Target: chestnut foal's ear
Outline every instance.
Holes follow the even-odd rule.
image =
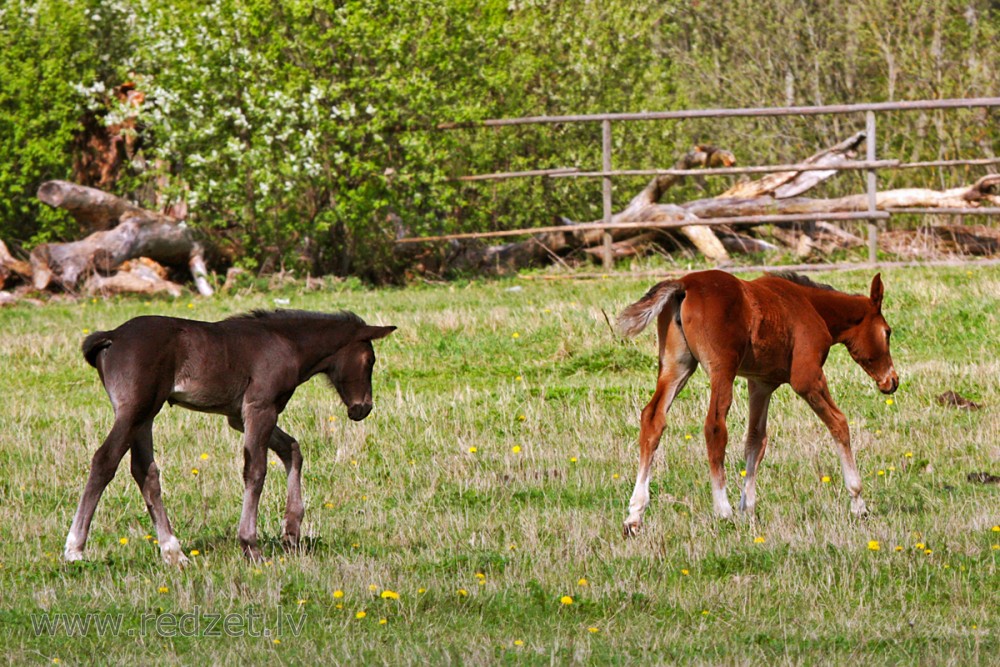
[[[871,284],[870,295],[870,300],[877,310],[881,310],[884,292],[884,287],[879,273],[874,276]]]
[[[357,340],[366,341],[371,341],[383,338],[387,336],[398,328],[395,326],[371,326],[365,325],[359,332],[357,336]]]

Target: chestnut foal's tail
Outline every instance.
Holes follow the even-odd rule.
[[[644,329],[675,300],[679,302],[684,296],[684,285],[678,281],[664,281],[655,285],[639,300],[622,311],[617,320],[617,328],[620,334],[626,337],[631,337],[636,335]]]
[[[112,332],[102,331],[97,331],[87,336],[84,340],[81,347],[84,356],[87,362],[92,366],[97,368],[97,357],[100,351],[108,347],[112,344]]]

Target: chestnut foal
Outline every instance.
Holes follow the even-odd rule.
[[[710,399],[705,429],[715,514],[726,519],[733,515],[725,490],[724,458],[728,435],[725,418],[731,405],[735,376],[747,377],[749,389],[749,417],[745,443],[746,477],[739,508],[751,514],[755,506],[755,477],[767,446],[766,423],[770,397],[777,387],[788,382],[826,425],[838,446],[846,488],[851,496],[851,510],[857,517],[868,513],[861,495],[862,485],[851,450],[848,422],[832,400],[822,368],[832,344],[844,343],[853,359],[874,379],[882,393],[892,394],[899,384],[889,351],[890,329],[882,314],[883,285],[879,274],[871,281],[870,296],[848,295],[793,273],[775,273],[747,282],[721,271],[705,271],[657,284],[620,314],[617,327],[624,336],[635,336],[655,319],[658,331],[659,371],[655,393],[641,415],[639,468],[624,527],[625,536],[634,535],[642,526],[642,516],[649,503],[650,466],[665,426],[667,410],[700,363],[710,378]]]
[[[131,473],[139,487],[154,526],[163,559],[173,565],[186,561],[162,503],[158,469],[153,456],[152,424],[164,403],[227,416],[230,426],[244,434],[244,496],[238,536],[245,555],[252,560],[262,557],[257,540],[258,505],[266,474],[266,449],[271,449],[281,458],[287,473],[287,500],[282,539],[288,548],[296,548],[304,510],[301,497],[301,454],[298,442],[278,427],[276,421],[298,386],[317,374],[325,374],[346,406],[351,420],[362,421],[372,410],[371,376],[375,360],[372,341],[389,335],[396,327],[370,326],[350,312],[331,314],[281,310],[272,312],[259,311],[214,323],[155,316],[136,317],[110,332],[94,332],[81,345],[85,360],[97,369],[115,412],[114,426],[92,459],[89,476],[65,544],[64,556],[67,561],[81,560],[96,505],[127,450],[131,450]]]

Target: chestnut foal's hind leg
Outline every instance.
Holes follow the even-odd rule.
[[[715,362],[711,370],[710,379],[711,393],[708,412],[705,422],[705,437],[709,462],[714,511],[719,518],[732,518],[733,512],[726,495],[724,461],[728,438],[726,419],[732,402],[735,373],[719,362]]]
[[[181,565],[187,562],[178,540],[174,534],[162,501],[158,467],[155,462],[152,435],[152,419],[141,425],[131,448],[131,473],[139,487],[156,532],[163,560],[170,565]]]
[[[287,497],[282,539],[286,548],[293,549],[297,548],[299,543],[301,522],[304,515],[304,508],[301,495],[301,476],[302,458],[298,442],[292,437],[276,426],[268,443],[269,448],[277,454],[285,466],[287,478]]]
[[[666,415],[673,401],[698,366],[687,346],[679,327],[670,325],[664,335],[661,324],[659,374],[656,389],[653,396],[642,412],[639,438],[640,450],[639,464],[634,490],[629,503],[629,512],[624,524],[623,533],[625,537],[635,535],[642,526],[642,516],[650,501],[649,488],[651,464],[666,424]]]
[[[770,399],[775,387],[757,382],[749,379],[748,383],[749,393],[749,410],[748,423],[745,446],[746,475],[739,505],[740,511],[752,515],[755,509],[756,500],[755,491],[756,476],[759,465],[765,455],[767,444],[767,418]]]

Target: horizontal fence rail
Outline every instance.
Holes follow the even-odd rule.
[[[598,222],[536,227],[524,229],[400,238],[395,242],[403,244],[469,239],[496,238],[560,232],[604,230],[603,252],[605,269],[613,265],[610,229],[670,229],[693,225],[706,226],[759,224],[779,224],[789,222],[866,220],[868,224],[868,262],[874,266],[877,258],[877,222],[886,220],[895,214],[930,214],[964,216],[980,215],[991,216],[1000,215],[1000,207],[958,208],[924,208],[918,207],[877,209],[877,171],[884,169],[908,169],[965,166],[987,166],[1000,164],[1000,158],[941,160],[905,162],[895,159],[876,159],[876,112],[964,109],[1000,107],[1000,97],[971,98],[792,107],[680,110],[674,111],[547,116],[441,123],[436,129],[449,130],[563,123],[602,123],[602,168],[598,171],[588,171],[573,167],[564,167],[460,176],[452,181],[469,182],[526,178],[598,178],[602,180],[603,220]],[[611,123],[617,122],[665,121],[672,120],[751,117],[807,116],[863,113],[865,117],[866,156],[864,160],[846,160],[835,164],[795,163],[790,164],[692,169],[613,170],[611,151]],[[739,216],[720,218],[689,218],[667,221],[612,223],[611,179],[616,177],[763,174],[796,171],[866,171],[867,210],[850,212]]]

